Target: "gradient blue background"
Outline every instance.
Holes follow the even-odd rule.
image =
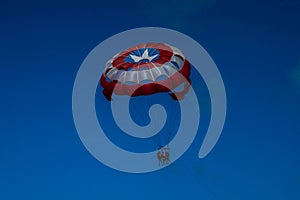
[[[157,0],[150,1],[75,1],[71,2],[49,1],[1,1],[0,6],[1,29],[0,60],[1,115],[0,144],[0,199],[6,200],[13,199],[158,199],[166,198],[181,199],[300,199],[300,117],[300,2],[296,0],[244,1],[170,1],[163,3]],[[125,30],[144,26],[154,26],[170,28],[183,32],[198,41],[210,54],[218,66],[226,87],[228,98],[228,110],[226,124],[219,142],[209,156],[202,160],[197,159],[197,151],[204,135],[199,136],[185,155],[173,165],[161,171],[147,174],[127,174],[110,169],[96,160],[86,151],[79,138],[73,123],[71,104],[72,88],[77,71],[86,55],[99,43],[112,35]]]

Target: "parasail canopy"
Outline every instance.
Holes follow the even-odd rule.
[[[159,43],[143,43],[129,48],[119,53],[107,62],[103,73],[101,77],[100,83],[103,88],[102,94],[110,101],[112,94],[134,96],[149,95],[162,92],[168,92],[171,97],[176,100],[183,99],[185,94],[188,92],[190,85],[190,64],[181,51],[177,48],[167,44]],[[175,92],[174,89],[181,85],[185,82],[183,90],[179,92]]]

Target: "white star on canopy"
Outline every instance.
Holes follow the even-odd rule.
[[[130,57],[135,61],[133,62],[138,62],[142,60],[146,59],[150,61],[152,61],[156,56],[157,58],[158,54],[151,56],[149,56],[149,53],[147,48],[142,55],[143,56],[130,55]]]

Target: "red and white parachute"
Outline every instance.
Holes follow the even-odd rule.
[[[185,94],[188,92],[190,85],[190,64],[181,51],[175,47],[167,44],[159,43],[148,43],[144,44],[140,44],[127,49],[124,51],[119,53],[106,63],[106,66],[101,77],[100,83],[103,88],[103,95],[110,101],[113,93],[117,95],[125,95],[134,96],[149,95],[162,92],[168,92],[173,99],[178,100],[183,99]],[[175,92],[174,89],[181,85],[185,82],[183,90],[179,92]]]

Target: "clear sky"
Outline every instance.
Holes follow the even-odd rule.
[[[160,199],[164,198],[181,199],[279,199],[300,199],[300,193],[300,70],[300,0],[245,1],[221,0],[187,1],[138,1],[127,1],[75,1],[71,2],[53,1],[1,1],[0,6],[1,32],[0,59],[1,118],[0,145],[0,199],[46,199]],[[144,26],[157,26],[177,30],[188,35],[197,41],[207,50],[218,66],[225,84],[228,101],[228,109],[225,127],[219,142],[209,156],[202,160],[197,159],[197,154],[203,135],[199,134],[194,143],[184,156],[171,166],[160,171],[147,174],[127,174],[113,170],[103,165],[90,155],[80,141],[73,122],[72,113],[72,90],[77,71],[87,54],[98,44],[110,36],[125,30]],[[207,102],[203,100],[204,108]]]

